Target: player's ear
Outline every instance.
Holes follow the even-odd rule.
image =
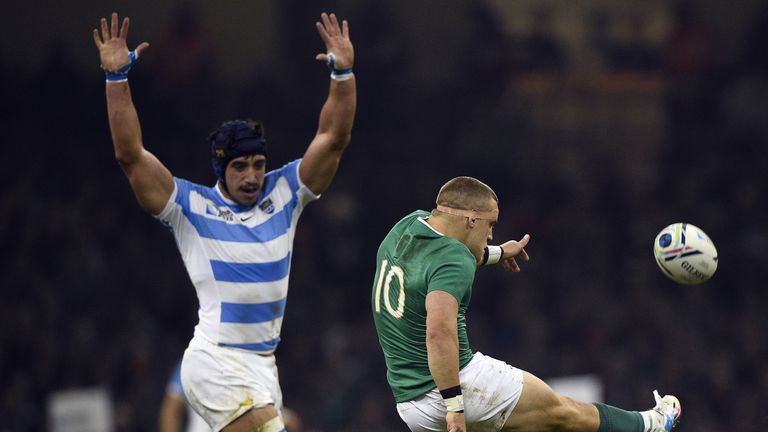
[[[474,228],[476,224],[476,221],[477,219],[473,217],[468,217],[467,219],[467,223],[470,228]]]

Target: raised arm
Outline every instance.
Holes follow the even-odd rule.
[[[133,62],[149,44],[145,42],[138,45],[134,52],[129,52],[126,41],[129,27],[129,19],[125,17],[118,31],[118,13],[113,13],[109,27],[106,18],[101,18],[101,34],[97,29],[93,29],[93,38],[99,52],[102,67],[108,74],[106,85],[107,108],[110,128],[116,157],[128,179],[139,203],[148,213],[157,214],[161,212],[173,191],[174,185],[171,173],[158,159],[143,147],[140,125],[137,113],[132,100],[129,84],[125,75]]]
[[[317,133],[305,153],[300,168],[300,178],[312,192],[319,194],[325,191],[330,184],[336,172],[342,155],[350,140],[356,107],[356,89],[355,78],[351,71],[354,61],[354,50],[349,37],[349,27],[346,19],[340,25],[335,15],[323,13],[321,17],[322,22],[317,22],[316,26],[321,37],[326,46],[326,53],[318,54],[315,58],[329,64],[333,70],[328,97],[321,111]]]
[[[448,292],[436,290],[428,293],[426,297],[426,310],[427,314],[426,325],[426,340],[429,370],[439,391],[443,391],[460,386],[459,375],[459,348],[457,322],[458,310],[458,301]],[[447,431],[466,431],[466,426],[463,413],[452,412],[449,410],[446,417]]]

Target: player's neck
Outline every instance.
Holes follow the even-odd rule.
[[[426,221],[432,228],[446,236],[453,238],[465,244],[469,232],[464,227],[464,226],[441,216],[431,215]]]

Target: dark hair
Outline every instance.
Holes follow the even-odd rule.
[[[488,201],[492,199],[498,203],[498,198],[496,194],[489,186],[477,179],[465,176],[462,176],[451,179],[441,187],[436,200],[436,204],[458,209],[469,210],[488,210]]]
[[[208,139],[211,145],[211,158],[213,170],[220,183],[226,188],[225,175],[227,165],[233,159],[238,157],[259,154],[267,155],[266,141],[264,137],[264,128],[260,123],[250,119],[225,121],[215,130],[209,134]]]

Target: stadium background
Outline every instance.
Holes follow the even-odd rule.
[[[177,175],[206,185],[213,182],[205,136],[222,119],[247,116],[265,121],[272,168],[299,156],[314,133],[318,112],[327,91],[327,73],[313,58],[323,48],[312,24],[322,10],[334,11],[351,22],[359,90],[358,114],[351,145],[331,189],[305,212],[298,231],[288,306],[278,358],[286,403],[300,413],[309,431],[401,431],[370,317],[369,300],[377,243],[398,218],[415,208],[430,209],[438,186],[455,175],[473,175],[491,184],[501,197],[497,240],[532,233],[531,261],[518,276],[487,268],[478,274],[469,321],[473,347],[544,377],[592,373],[602,382],[606,403],[638,409],[649,408],[653,388],[679,395],[685,409],[680,431],[768,431],[768,324],[765,313],[768,245],[767,69],[768,9],[759,0],[677,2],[626,0],[354,1],[103,2],[79,0],[72,2],[21,2],[3,6],[0,75],[3,144],[0,162],[0,240],[3,246],[0,316],[0,431],[46,430],[46,403],[54,392],[78,388],[105,388],[113,405],[114,431],[153,431],[166,379],[187,343],[196,320],[196,298],[170,234],[137,206],[113,155],[105,113],[102,76],[89,31],[113,9],[132,18],[129,46],[146,40],[153,44],[129,75],[147,146]],[[677,220],[700,225],[714,240],[722,256],[715,279],[700,287],[677,286],[663,277],[650,253],[656,231]]]

